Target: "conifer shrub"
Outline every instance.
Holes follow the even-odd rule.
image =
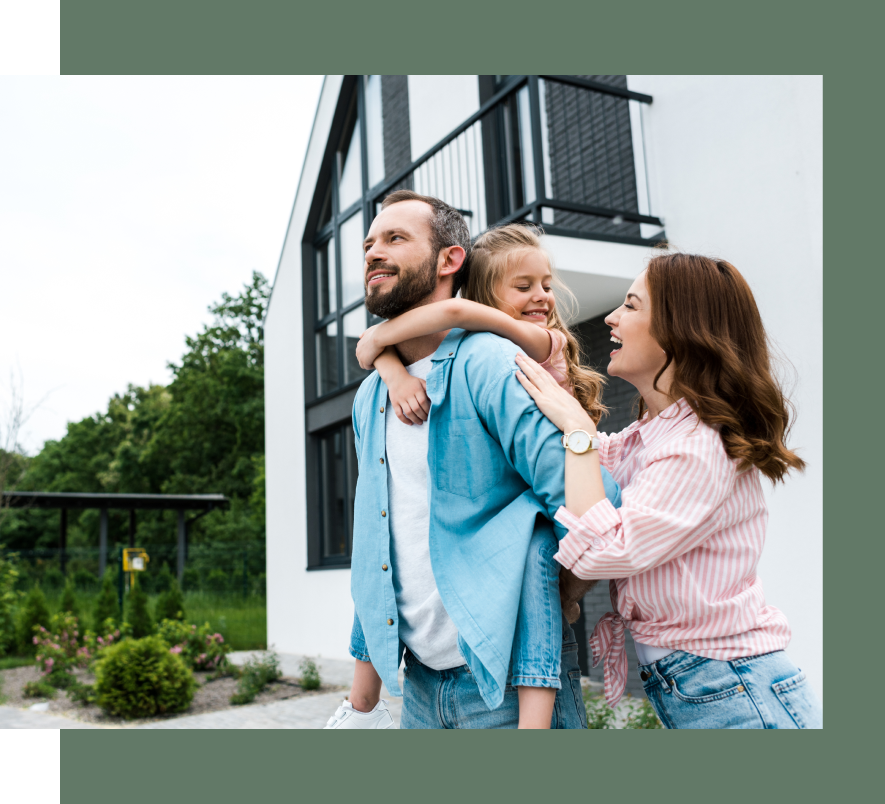
[[[95,669],[95,692],[98,705],[109,714],[121,716],[128,719],[180,712],[186,710],[191,704],[197,685],[192,673],[178,655],[171,653],[163,639],[157,635],[139,639],[125,640],[105,650]]]
[[[99,580],[93,573],[85,569],[80,569],[73,573],[72,579],[75,589],[86,592],[94,592],[99,586]]]
[[[101,589],[95,605],[93,620],[96,631],[101,630],[106,620],[111,619],[116,623],[121,621],[121,614],[119,605],[118,594],[116,589],[112,572],[108,570],[103,574]]]
[[[230,580],[227,574],[221,568],[215,568],[210,571],[206,580],[206,587],[208,591],[218,593],[223,593],[227,591],[230,585]]]
[[[65,583],[65,576],[57,567],[51,567],[43,574],[43,584],[49,591],[56,591],[62,588]]]
[[[50,616],[45,596],[39,585],[35,584],[25,599],[20,611],[17,627],[17,639],[19,651],[26,655],[33,655],[35,651],[35,629],[41,627],[48,628],[50,624]]]
[[[200,576],[199,572],[196,568],[190,567],[184,570],[182,581],[184,591],[190,592],[199,591],[201,586],[200,581]]]
[[[156,607],[156,618],[158,622],[164,619],[182,621],[186,620],[184,598],[176,578],[172,577],[169,585],[166,591],[159,596]]]
[[[164,562],[154,579],[153,589],[155,593],[163,593],[169,590],[175,578],[169,566],[168,562]]]
[[[15,562],[9,557],[5,557],[0,552],[0,657],[14,649],[16,640],[16,634],[14,614],[14,607],[18,597],[16,589],[19,574]]]
[[[134,582],[127,601],[127,614],[126,619],[132,630],[132,636],[137,640],[154,634],[155,630],[154,622],[149,612],[147,596],[136,578]]]
[[[60,608],[60,612],[73,614],[79,620],[80,618],[79,607],[76,601],[73,582],[69,579],[65,585]]]

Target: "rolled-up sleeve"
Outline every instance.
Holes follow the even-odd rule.
[[[354,658],[366,662],[371,662],[363,631],[358,616],[355,611],[353,622],[349,648],[350,655]]]
[[[561,506],[554,518],[570,532],[561,541],[555,560],[582,579],[624,578],[639,574],[669,561],[697,547],[718,529],[717,511],[733,486],[735,471],[727,457],[705,450],[705,444],[698,442],[699,449],[660,455],[636,476],[622,491],[622,505],[618,510],[605,498],[579,517]]]

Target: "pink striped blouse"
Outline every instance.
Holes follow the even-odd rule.
[[[624,626],[638,642],[721,660],[757,655],[785,648],[791,637],[790,627],[782,611],[765,604],[762,584],[756,573],[765,538],[768,515],[757,468],[739,473],[726,453],[717,431],[701,422],[682,398],[649,422],[647,416],[615,435],[600,434],[600,461],[622,487],[622,508],[616,509],[605,498],[579,518],[561,506],[555,518],[570,530],[554,558],[581,579],[609,579],[613,611],[601,617],[590,638],[594,666],[604,659],[604,685],[607,702],[613,706],[621,699],[627,678]]]

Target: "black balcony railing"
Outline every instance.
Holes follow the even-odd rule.
[[[404,188],[438,197],[462,211],[475,237],[489,226],[517,220],[529,220],[542,224],[548,233],[651,246],[664,239],[663,221],[650,211],[640,107],[653,99],[619,86],[573,76],[509,76],[506,82],[478,111],[406,168],[368,191],[368,210],[373,216],[384,197],[393,190]]]

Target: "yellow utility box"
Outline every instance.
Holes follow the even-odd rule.
[[[128,572],[143,571],[147,569],[147,565],[150,559],[145,550],[141,548],[124,548],[123,553],[123,569]]]

